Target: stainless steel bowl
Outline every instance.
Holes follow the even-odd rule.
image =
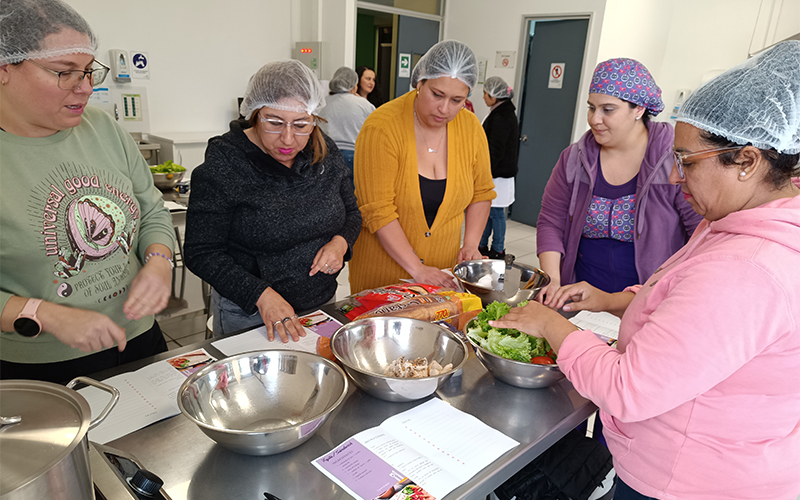
[[[484,306],[496,301],[503,302],[513,305],[523,301],[535,298],[539,291],[550,283],[550,278],[543,270],[515,262],[508,266],[504,260],[490,259],[481,259],[462,262],[454,267],[453,272],[457,279],[462,283],[466,290],[480,297]],[[526,285],[531,281],[529,288],[525,289]]]
[[[165,190],[172,189],[181,181],[184,176],[186,172],[182,170],[181,172],[161,173],[155,173],[151,172],[153,177],[155,186],[160,189]]]
[[[346,396],[348,387],[346,375],[341,368],[331,361],[310,353],[286,350],[270,350],[249,352],[220,360],[191,375],[181,386],[178,393],[178,402],[181,412],[192,421],[209,437],[222,446],[236,452],[249,455],[270,455],[289,450],[308,440]]]
[[[528,363],[507,359],[485,350],[469,338],[478,358],[490,373],[496,378],[508,384],[522,388],[543,388],[553,385],[565,377],[556,364],[550,365]],[[471,320],[467,326],[467,330],[474,324],[475,320]]]
[[[355,321],[342,326],[331,338],[331,350],[357,386],[374,397],[391,402],[407,402],[424,398],[432,394],[466,363],[468,356],[466,344],[454,333],[437,325],[417,319],[394,317],[375,317]],[[396,378],[383,375],[385,368],[402,355],[411,360],[422,356],[430,362],[435,360],[443,366],[451,362],[454,369],[437,376],[413,379]]]

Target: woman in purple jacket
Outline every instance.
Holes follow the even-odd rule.
[[[536,299],[549,306],[553,295],[562,285],[585,281],[609,293],[622,291],[625,287],[644,282],[667,258],[684,245],[702,219],[685,200],[679,187],[668,183],[673,161],[671,151],[675,131],[671,125],[648,120],[664,109],[660,90],[643,64],[631,59],[612,59],[598,64],[595,70],[588,100],[588,123],[591,128],[581,139],[563,151],[552,173],[545,190],[537,226],[537,250],[541,267],[552,279]]]

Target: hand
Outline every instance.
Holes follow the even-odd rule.
[[[337,272],[342,268],[344,264],[343,260],[348,248],[348,245],[345,239],[339,235],[335,236],[317,252],[313,261],[309,276],[312,276],[318,272],[322,272],[326,274],[333,274]]]
[[[487,258],[481,254],[477,247],[469,247],[465,246],[460,249],[457,255],[457,262],[462,262],[470,260],[475,260]]]
[[[129,320],[137,320],[148,315],[153,315],[161,311],[167,306],[171,292],[171,266],[167,259],[157,256],[152,256],[134,279],[131,285],[128,297],[123,306],[123,311]]]
[[[573,324],[554,310],[536,302],[530,301],[525,307],[513,307],[510,312],[497,321],[489,321],[490,326],[501,328],[513,328],[535,337],[545,338],[557,354],[565,338],[577,329]]]
[[[98,312],[81,309],[71,308],[49,302],[43,302],[37,313],[42,322],[44,330],[50,332],[61,342],[73,348],[77,348],[84,352],[99,351],[113,347],[116,342],[119,352],[124,350],[127,342],[124,330],[107,316]]]
[[[269,341],[274,341],[276,332],[280,337],[282,342],[287,343],[290,336],[295,343],[302,337],[306,336],[305,331],[298,319],[292,306],[278,293],[269,287],[262,294],[257,302],[257,306],[266,328]]]
[[[541,304],[552,307],[552,298],[555,293],[561,288],[560,281],[553,280],[551,276],[551,282],[545,287],[540,290],[536,297],[536,301]]]
[[[550,302],[549,306],[555,309],[563,308],[564,311],[578,311],[585,310],[597,312],[606,310],[610,301],[611,295],[583,281],[578,283],[568,285],[561,287],[554,293]],[[568,299],[573,302],[567,304]]]
[[[421,265],[418,269],[411,273],[414,282],[418,283],[434,285],[442,287],[446,289],[455,290],[457,285],[453,276],[438,269],[430,266]]]

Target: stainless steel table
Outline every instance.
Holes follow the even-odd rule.
[[[220,499],[264,500],[263,492],[269,492],[283,500],[300,499],[348,499],[349,495],[311,465],[312,461],[360,431],[377,426],[388,417],[416,406],[426,400],[409,403],[391,403],[376,399],[350,385],[348,397],[311,439],[299,447],[281,454],[264,457],[254,457],[237,454],[218,446],[182,415],[165,420],[109,443],[113,447],[132,454],[165,481],[165,489],[173,500]],[[456,373],[435,395],[459,409],[471,414],[521,443],[443,499],[482,499],[597,410],[595,405],[578,394],[567,380],[547,389],[520,389],[496,380],[472,353],[461,373]],[[215,356],[224,357],[207,341],[130,365],[134,369],[159,359],[203,347]],[[322,308],[334,316],[343,317],[328,306]]]

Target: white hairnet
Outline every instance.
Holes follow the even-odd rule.
[[[780,153],[793,154],[800,153],[800,41],[785,41],[765,52],[725,72],[706,83],[694,92],[680,109],[677,120],[726,138],[737,144],[749,144],[762,149],[775,149]]]
[[[358,82],[358,74],[352,69],[344,66],[337,69],[329,83],[329,89],[331,93],[343,93],[348,92],[356,86]]]
[[[513,89],[501,78],[497,76],[493,76],[488,78],[487,78],[483,86],[485,92],[491,97],[499,99],[511,99],[514,95]]]
[[[477,62],[473,52],[468,46],[460,42],[452,40],[445,40],[431,47],[415,66],[411,78],[411,86],[416,87],[419,81],[444,77],[455,78],[467,85],[471,92],[477,82],[478,73]]]
[[[84,53],[94,56],[97,48],[97,40],[85,19],[72,8],[59,0],[1,0],[0,5],[0,65],[19,63],[27,59],[46,59],[76,53]],[[88,36],[87,44],[43,47],[45,37],[59,32],[67,27]]]
[[[268,107],[272,109],[312,114],[318,109],[324,106],[325,102],[322,87],[314,74],[307,66],[296,60],[287,60],[268,63],[258,70],[250,79],[240,109],[240,114],[248,120],[252,113],[263,107]]]

